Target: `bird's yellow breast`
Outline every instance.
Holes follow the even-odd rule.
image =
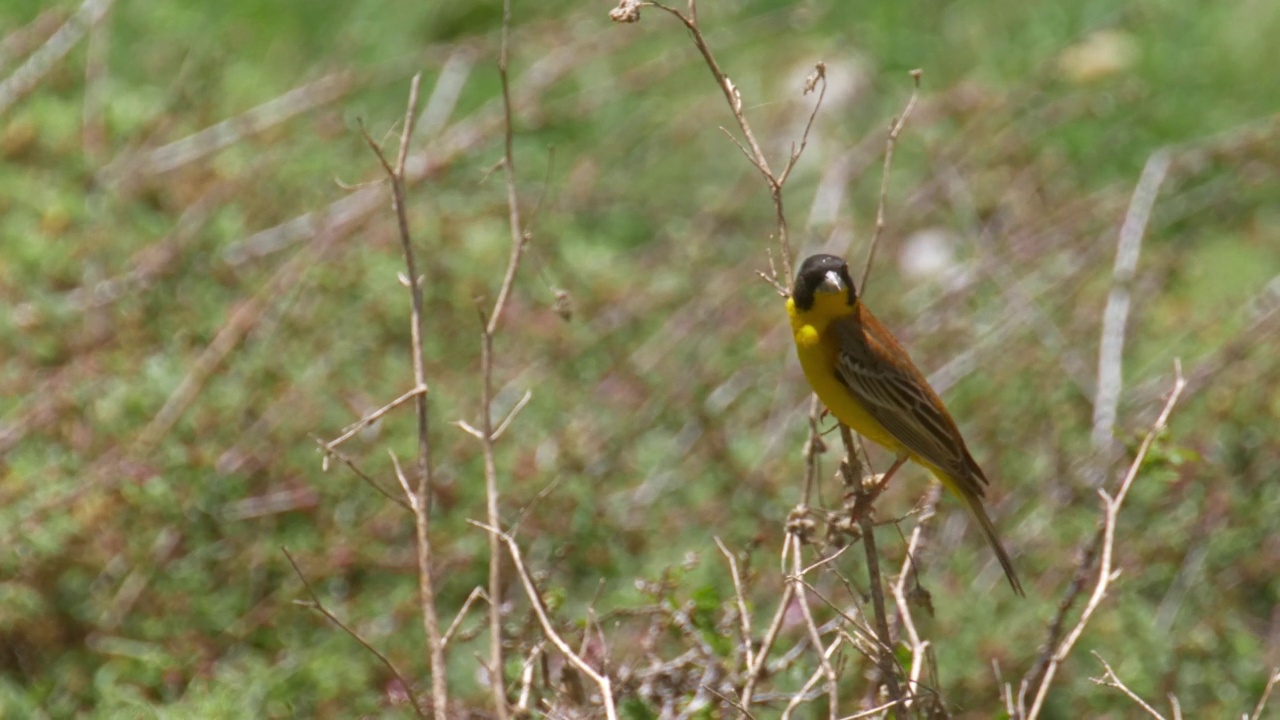
[[[836,418],[860,435],[895,453],[905,452],[905,447],[863,408],[861,404],[839,377],[838,372],[840,350],[837,338],[827,331],[831,322],[853,312],[842,297],[834,296],[817,296],[813,307],[806,311],[799,310],[790,298],[786,303],[797,352],[803,372],[819,399]]]

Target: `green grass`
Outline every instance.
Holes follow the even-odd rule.
[[[390,204],[332,247],[305,240],[247,260],[236,254],[246,237],[348,196],[346,186],[382,179],[358,127],[393,151],[410,75],[422,71],[424,104],[447,57],[466,46],[474,62],[447,127],[472,126],[496,97],[500,4],[356,5],[239,2],[212,11],[197,4],[116,4],[108,18],[101,151],[84,148],[85,43],[0,119],[0,545],[0,715],[22,717],[410,716],[378,660],[295,601],[306,595],[278,548],[287,545],[327,604],[426,688],[410,518],[338,464],[324,474],[315,443],[411,387],[407,295],[395,278],[403,266]],[[944,394],[992,479],[992,511],[1016,558],[1030,598],[1017,602],[955,500],[944,498],[920,567],[937,615],[918,619],[937,652],[941,689],[956,715],[988,718],[1001,707],[992,658],[1009,681],[1026,671],[1098,513],[1086,479],[1099,329],[1119,226],[1142,165],[1160,147],[1176,152],[1142,251],[1127,339],[1119,438],[1133,446],[1156,412],[1178,356],[1194,383],[1121,516],[1117,562],[1124,572],[1057,680],[1046,717],[1127,716],[1136,709],[1122,694],[1096,685],[1095,649],[1135,691],[1157,704],[1174,692],[1189,717],[1249,712],[1280,654],[1273,633],[1280,510],[1275,316],[1257,325],[1264,289],[1280,272],[1276,109],[1280,82],[1268,63],[1280,11],[1264,1],[1226,5],[1149,0],[1054,7],[1002,0],[993,4],[703,2],[699,19],[776,167],[812,108],[799,82],[818,59],[854,90],[830,95],[785,197],[796,251],[836,250],[860,264],[875,219],[883,132],[910,95],[909,69],[924,69],[921,104],[897,147],[886,230],[868,298],[928,372],[973,348],[979,364]],[[713,535],[744,555],[757,634],[776,603],[782,525],[801,492],[805,392],[776,295],[755,277],[775,227],[765,184],[719,128],[734,122],[685,31],[652,7],[636,27],[609,24],[606,6],[515,3],[512,42],[515,93],[537,62],[570,47],[576,62],[516,115],[516,166],[533,237],[496,344],[497,415],[530,389],[534,397],[497,447],[505,522],[523,516],[519,538],[563,621],[658,602],[691,603],[699,631],[718,649],[732,641],[714,628],[733,593]],[[487,537],[465,521],[485,514],[480,445],[450,423],[478,421],[479,299],[492,303],[509,250],[500,133],[492,129],[409,193],[409,216],[426,286],[426,345],[438,494],[433,526],[445,618],[487,577]],[[100,172],[108,161],[177,141],[335,71],[359,78],[344,96],[172,172],[113,184]],[[417,450],[412,411],[404,407],[343,448],[387,489],[397,488],[387,450],[408,462]],[[251,321],[153,447],[139,441],[237,312],[257,298]],[[906,239],[922,229],[946,232],[966,283],[904,277],[896,258]],[[1063,52],[1109,33],[1133,52],[1116,72],[1077,82],[1062,71]],[[857,147],[866,153],[845,185],[836,219],[807,224],[811,203],[833,161]],[[474,658],[487,650],[483,632],[451,650],[450,686],[467,707],[487,706]],[[882,519],[909,511],[925,485],[914,468],[881,499]],[[0,38],[18,32],[48,5],[24,0],[0,8]],[[609,627],[616,655],[638,663],[643,622]],[[507,628],[515,643],[533,636],[526,602],[513,582]],[[120,297],[89,305],[73,291],[136,273]],[[1039,314],[993,343],[1017,303],[1013,279]],[[894,569],[904,546],[888,528],[877,536]],[[255,517],[237,513],[270,496],[293,504]],[[866,572],[850,552],[839,570],[861,586]],[[818,589],[848,603],[846,587],[824,574]],[[572,321],[556,316],[556,291],[572,297]],[[811,670],[797,666],[776,683],[797,688]],[[666,658],[679,654],[679,634],[657,643]],[[632,697],[628,712],[644,718],[657,710]],[[666,576],[668,584],[652,595],[635,587]],[[824,501],[838,505],[840,489],[825,482]],[[22,59],[0,59],[3,79]]]

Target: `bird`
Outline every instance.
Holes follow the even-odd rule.
[[[943,403],[893,334],[876,319],[858,294],[844,259],[830,254],[819,254],[808,257],[800,266],[786,304],[797,354],[805,376],[818,398],[835,418],[855,432],[896,455],[895,469],[908,459],[928,469],[949,491],[967,504],[995,553],[1014,592],[1021,596],[1025,594],[1010,558],[982,504],[987,478],[969,451],[959,429]]]

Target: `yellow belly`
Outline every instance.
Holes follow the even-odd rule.
[[[820,400],[837,419],[865,438],[896,454],[907,452],[905,447],[865,410],[836,375],[838,348],[833,342],[825,342],[822,333],[814,326],[795,320],[793,324],[793,332],[798,356],[805,376]]]

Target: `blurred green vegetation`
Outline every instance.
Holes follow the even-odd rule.
[[[439,482],[434,529],[445,621],[487,576],[487,538],[465,520],[484,517],[480,446],[450,423],[477,418],[480,346],[474,299],[496,293],[508,251],[496,64],[501,3],[255,3],[116,3],[101,25],[0,118],[0,580],[0,714],[9,717],[409,716],[391,676],[352,640],[294,601],[306,596],[279,549],[288,546],[327,605],[426,687],[411,517],[338,465],[323,473],[315,443],[411,387],[406,296],[394,218],[386,198],[349,232],[257,235],[382,180],[358,126],[393,150],[411,74],[422,71],[424,107],[447,66],[462,85],[440,128],[414,141],[438,166],[410,189],[409,216],[425,277],[432,434]],[[1127,336],[1119,438],[1132,446],[1156,413],[1180,356],[1192,386],[1121,516],[1117,564],[1124,572],[1058,679],[1047,717],[1132,716],[1130,700],[1097,684],[1096,650],[1134,690],[1155,703],[1174,692],[1190,717],[1248,712],[1280,658],[1280,320],[1280,76],[1273,71],[1280,4],[1153,1],[1069,3],[777,2],[703,3],[699,18],[761,141],[780,164],[812,108],[799,87],[815,61],[826,61],[832,87],[786,197],[795,247],[844,253],[859,266],[874,222],[885,128],[910,95],[909,69],[924,69],[922,101],[897,148],[885,235],[868,298],[926,370],[945,369],[948,403],[993,482],[990,504],[1029,590],[1024,602],[1007,593],[985,544],[947,499],[920,564],[937,612],[921,629],[934,642],[943,694],[957,715],[988,718],[1002,707],[992,661],[1013,682],[1029,667],[1099,510],[1087,480],[1098,338],[1119,224],[1150,153],[1171,146],[1174,160],[1143,245]],[[667,599],[695,605],[695,625],[723,652],[714,617],[733,592],[712,536],[745,553],[759,629],[776,601],[783,522],[798,498],[806,396],[777,296],[754,276],[772,245],[773,211],[758,175],[718,128],[734,123],[684,29],[652,8],[635,27],[610,24],[607,4],[515,3],[512,38],[517,170],[533,236],[498,341],[496,417],[532,389],[533,399],[498,445],[505,520],[524,514],[519,539],[565,619],[652,602],[634,581],[668,576]],[[349,73],[333,98],[162,173],[137,159],[332,73]],[[13,0],[0,7],[0,78],[7,78],[77,5]],[[407,405],[343,447],[367,473],[395,489],[388,452],[413,458],[416,431]],[[477,614],[452,652],[451,685],[462,703],[483,709]],[[880,501],[883,518],[909,511],[925,485],[914,469]],[[941,237],[945,269],[911,272],[913,240]],[[614,653],[638,653],[643,627],[618,626]],[[528,629],[527,605],[513,586],[510,632]],[[880,543],[896,568],[905,546],[887,529]],[[572,298],[572,320],[556,315],[557,290]],[[858,559],[841,571],[863,579]]]

